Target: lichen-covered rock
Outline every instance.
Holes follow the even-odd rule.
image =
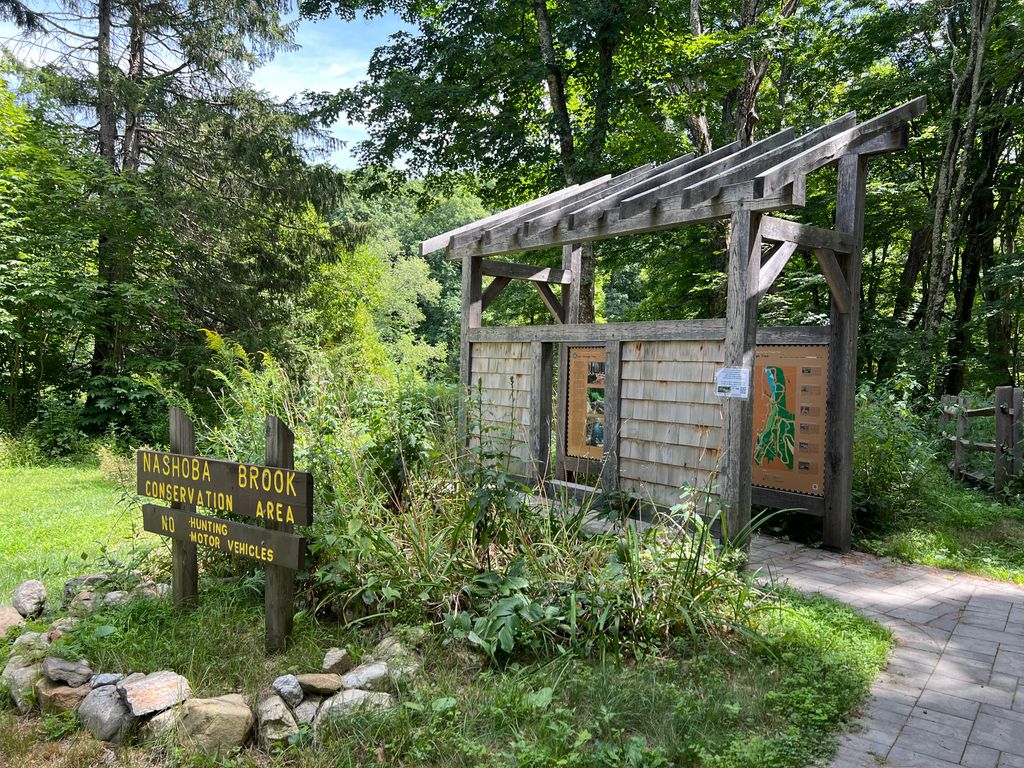
[[[397,656],[405,656],[409,655],[409,651],[404,647],[400,639],[392,634],[382,639],[374,648],[369,657],[377,661],[387,661]]]
[[[190,699],[183,704],[181,722],[183,733],[194,745],[206,751],[219,754],[244,745],[250,736],[254,722],[253,714],[242,697],[236,693],[211,699]]]
[[[299,728],[291,711],[283,699],[278,694],[268,694],[260,699],[257,706],[256,716],[261,742],[267,747],[287,745],[289,739],[299,732]]]
[[[73,578],[65,582],[63,590],[65,603],[70,603],[74,598],[85,590],[92,591],[109,583],[109,578],[106,574],[100,573],[79,577]]]
[[[321,696],[311,694],[306,696],[299,705],[294,708],[294,717],[298,725],[311,725],[315,720],[323,700]]]
[[[368,691],[381,691],[393,689],[393,684],[387,661],[374,661],[362,664],[341,677],[341,687],[348,689],[360,689]]]
[[[134,716],[138,717],[166,710],[188,699],[192,693],[188,681],[183,677],[171,671],[160,671],[145,675],[131,675],[117,684],[116,688]]]
[[[57,642],[66,634],[74,630],[79,621],[77,618],[68,616],[60,618],[51,623],[46,634],[47,640],[51,643]]]
[[[20,656],[34,663],[42,660],[48,650],[49,642],[45,634],[38,632],[28,632],[19,636],[12,645],[11,656]]]
[[[43,660],[42,667],[43,674],[51,681],[58,684],[64,683],[71,687],[79,687],[90,681],[93,675],[93,671],[85,661],[72,661],[55,657],[47,657]]]
[[[352,669],[354,665],[354,661],[347,650],[339,648],[330,648],[325,655],[322,667],[323,673],[332,674],[343,675]]]
[[[84,728],[97,739],[118,744],[125,739],[130,732],[135,721],[130,710],[122,700],[115,686],[104,686],[90,690],[78,708],[78,717]]]
[[[25,625],[24,617],[12,606],[5,606],[0,606],[0,638],[5,637],[11,628],[19,628]]]
[[[310,693],[324,695],[328,695],[338,692],[343,686],[342,677],[334,674],[324,674],[313,673],[298,675],[296,677],[303,691]]]
[[[291,674],[280,676],[273,681],[272,686],[273,690],[291,707],[297,707],[304,697],[303,690],[296,676]]]
[[[97,600],[97,596],[95,592],[91,590],[83,590],[76,595],[71,601],[69,606],[71,611],[78,614],[86,614],[92,612],[96,606]]]
[[[15,589],[11,603],[21,616],[28,618],[34,618],[40,615],[45,608],[47,595],[45,585],[39,580],[29,580],[22,583]]]
[[[115,685],[125,679],[125,675],[118,673],[103,673],[95,675],[90,682],[90,688],[96,688],[108,685]]]
[[[106,608],[111,608],[121,606],[128,603],[131,599],[132,595],[123,590],[116,590],[106,593],[101,600],[101,605]]]
[[[31,710],[35,684],[42,676],[41,666],[25,656],[12,655],[0,676],[0,681],[9,694],[19,712],[26,715]]]
[[[325,700],[321,706],[314,725],[318,727],[334,719],[342,718],[360,710],[384,711],[393,708],[396,704],[395,698],[388,693],[352,689],[341,692]]]
[[[35,682],[35,694],[36,702],[41,712],[49,714],[57,714],[76,711],[91,689],[87,686],[81,686],[75,687],[52,681],[44,676]]]

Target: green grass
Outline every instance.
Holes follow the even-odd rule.
[[[860,547],[876,554],[904,561],[968,572],[995,579],[1024,583],[1024,504],[1019,500],[1002,500],[986,492],[964,486],[954,481],[943,469],[936,466],[925,484],[927,496],[922,503],[908,505],[910,511],[897,514],[889,526],[881,532],[862,533],[857,541]]]
[[[805,766],[811,760],[829,756],[840,724],[859,705],[891,645],[888,631],[821,597],[808,599],[789,592],[781,594],[780,609],[769,614],[762,628],[767,640],[762,644],[733,639],[724,645],[715,641],[695,648],[681,643],[641,662],[560,657],[544,662],[481,670],[480,657],[431,634],[422,648],[424,669],[415,687],[402,696],[402,707],[385,717],[359,716],[313,735],[299,745],[269,757],[251,747],[230,760],[173,752],[160,759],[179,768],[334,768],[336,766]],[[240,691],[252,697],[283,671],[317,670],[325,646],[345,645],[359,655],[379,637],[381,629],[347,630],[300,620],[289,652],[269,660],[262,651],[262,606],[257,594],[243,584],[203,584],[203,601],[198,611],[177,615],[166,602],[139,602],[98,615],[75,631],[75,638],[63,646],[68,655],[85,654],[99,669],[142,670],[170,668],[185,674],[202,696]],[[9,712],[0,711],[0,758],[7,744],[26,747]],[[32,748],[20,763],[25,768],[44,764],[31,758],[32,749],[51,755],[46,743]],[[119,751],[120,766],[137,765],[136,750]],[[34,726],[42,741],[55,725],[42,720]],[[64,768],[60,761],[47,763],[48,768]]]
[[[115,484],[105,479],[98,467],[77,465],[40,468],[0,468],[0,601],[8,602],[15,587],[24,579],[37,578],[43,581],[51,595],[59,595],[64,581],[71,576],[78,575],[90,560],[94,560],[104,547],[114,548],[132,537],[133,522],[141,526],[141,518],[136,509],[122,503],[122,495]]]

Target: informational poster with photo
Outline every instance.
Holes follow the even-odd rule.
[[[757,346],[753,375],[754,407],[754,441],[752,481],[754,485],[816,496],[824,496],[824,452],[826,389],[828,350],[826,346]]]
[[[606,354],[604,347],[571,347],[569,351],[567,454],[574,457],[602,460],[604,451],[605,372]]]

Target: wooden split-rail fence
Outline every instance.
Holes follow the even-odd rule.
[[[944,438],[954,445],[953,460],[949,466],[956,480],[968,480],[981,484],[991,483],[993,489],[1000,492],[1013,478],[1019,478],[1024,468],[1024,388],[1003,386],[995,389],[995,405],[975,408],[969,407],[969,398],[963,395],[957,396],[946,395],[942,397],[941,423]],[[969,438],[971,418],[995,417],[995,442],[976,441]],[[992,476],[970,469],[968,455],[972,452],[982,452],[994,454]]]

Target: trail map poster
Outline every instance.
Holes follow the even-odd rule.
[[[824,496],[824,453],[826,385],[828,348],[824,346],[757,346],[753,375],[754,415],[753,485],[817,496]]]

